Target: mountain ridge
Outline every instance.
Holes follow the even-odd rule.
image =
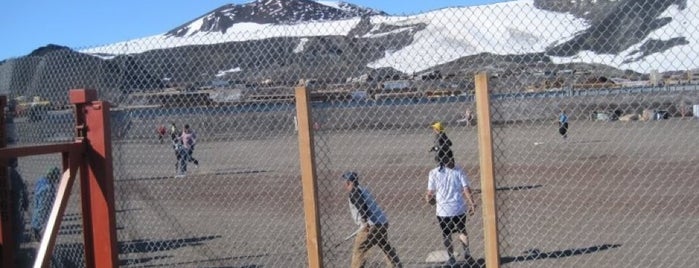
[[[699,0],[655,0],[650,4],[640,5],[641,0],[599,1],[595,4],[570,6],[568,1],[542,0],[521,0],[476,7],[452,7],[409,16],[368,15],[344,13],[342,18],[303,16],[290,11],[284,23],[237,22],[227,27],[223,24],[195,27],[191,23],[216,12],[205,14],[192,21],[163,34],[75,51],[59,47],[50,47],[21,58],[0,62],[0,77],[11,77],[0,88],[28,92],[69,87],[107,88],[117,94],[158,89],[170,84],[185,85],[207,85],[215,80],[225,80],[234,83],[258,83],[262,81],[273,81],[277,84],[292,85],[300,79],[321,79],[329,84],[350,81],[358,77],[369,77],[375,81],[407,78],[439,73],[439,77],[468,77],[479,71],[516,78],[514,82],[493,81],[494,87],[501,83],[503,90],[522,90],[542,79],[526,78],[537,73],[576,69],[591,76],[639,77],[654,70],[665,72],[687,70],[699,67],[696,62],[699,39],[687,25],[698,25]],[[327,5],[311,1],[295,0],[284,3],[309,4],[324,10]],[[274,0],[255,2],[275,6]],[[317,14],[299,7],[290,9]],[[24,77],[30,77],[31,83],[21,81]],[[89,68],[73,68],[90,63]]]
[[[357,17],[380,15],[388,15],[384,12],[362,7],[344,2],[324,2],[320,2],[309,0],[258,0],[244,4],[230,4],[219,7],[212,11],[182,25],[166,32],[165,36],[178,37],[189,36],[200,32],[204,33],[219,32],[225,34],[230,27],[238,23],[281,24],[296,24],[301,22],[324,21],[338,20]]]
[[[449,32],[441,37],[444,41],[455,40],[473,49],[459,49],[443,60],[439,59],[428,65],[405,68],[395,65],[391,67],[407,72],[419,71],[463,57],[484,53],[513,54],[545,53],[557,63],[567,63],[590,57],[583,60],[646,73],[653,69],[668,71],[699,67],[689,59],[699,56],[699,35],[695,37],[685,29],[687,14],[699,11],[699,0],[624,0],[620,1],[604,0],[573,5],[567,1],[552,0],[521,0],[474,7],[447,8],[409,16],[365,15],[370,14],[386,14],[380,11],[361,11],[365,13],[342,14],[342,19],[312,20],[301,20],[293,16],[281,16],[282,23],[227,22],[214,25],[204,24],[202,19],[216,13],[211,12],[164,34],[87,49],[82,52],[108,56],[112,55],[141,53],[148,50],[189,45],[201,45],[262,39],[283,35],[303,38],[336,35],[346,36],[351,33],[362,38],[372,38],[367,29],[392,27],[405,30],[401,25],[411,21],[419,21],[426,26],[422,32],[442,28],[444,24],[462,24],[461,28],[470,30],[461,32]],[[424,53],[430,50],[426,41],[416,38],[416,43],[409,47],[410,51],[398,51],[399,58],[387,56],[382,62],[399,62],[406,58],[405,54]],[[651,60],[660,60],[666,52],[686,55],[681,62],[653,67]],[[327,6],[311,0],[293,0],[296,8],[314,14],[306,5],[325,7]],[[495,39],[491,32],[507,31],[510,39]],[[267,0],[248,3],[269,7],[276,0]],[[504,19],[489,22],[487,28],[480,27],[483,23],[474,20],[492,20],[493,17]],[[371,65],[375,67],[389,67],[379,62]],[[664,37],[662,33],[672,33],[677,36]],[[443,18],[449,15],[468,19]],[[667,15],[673,11],[679,19]],[[476,43],[494,44],[491,46],[482,46]],[[697,49],[681,49],[689,45]],[[365,31],[358,31],[359,26],[364,27]],[[612,59],[608,55],[618,55]],[[417,35],[421,31],[412,31]],[[229,8],[225,6],[216,10]],[[468,40],[477,36],[481,38]],[[673,69],[675,65],[682,67]]]

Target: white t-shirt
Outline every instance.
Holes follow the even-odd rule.
[[[428,177],[428,190],[433,191],[436,199],[436,215],[440,217],[448,217],[461,215],[466,213],[468,209],[463,196],[464,188],[469,187],[469,183],[468,178],[464,170],[457,166],[453,169],[445,167],[443,168],[438,167],[431,170]]]

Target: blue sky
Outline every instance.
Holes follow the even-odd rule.
[[[85,48],[159,34],[163,33],[225,4],[241,4],[252,0],[166,0],[131,0],[109,1],[79,0],[50,1],[44,0],[5,0],[0,6],[3,13],[0,17],[0,33],[3,37],[0,47],[0,60],[29,54],[34,49],[51,43],[75,48]],[[346,2],[381,10],[393,15],[412,14],[451,6],[474,6],[497,2],[505,2],[503,0],[351,0]]]

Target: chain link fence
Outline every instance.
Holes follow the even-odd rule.
[[[441,121],[451,141],[456,163],[467,172],[478,208],[467,220],[472,262],[457,258],[457,267],[485,267],[481,207],[478,127],[474,77],[480,71],[488,74],[493,129],[499,254],[502,267],[691,267],[695,262],[699,208],[697,189],[699,79],[693,72],[697,52],[689,44],[695,43],[697,3],[645,0],[572,5],[551,1],[522,1],[464,8],[449,8],[412,16],[379,16],[230,30],[226,33],[150,37],[111,45],[73,50],[52,47],[0,63],[0,89],[9,95],[17,145],[70,141],[75,137],[73,113],[68,104],[68,88],[96,88],[101,98],[114,104],[111,114],[119,257],[121,267],[308,267],[294,87],[302,80],[310,91],[323,263],[325,267],[350,267],[355,224],[351,217],[342,173],[356,171],[361,185],[369,188],[389,221],[388,238],[404,267],[440,267],[446,259],[434,207],[424,203],[429,171],[435,167],[433,122]],[[56,243],[53,266],[84,267],[79,189],[76,185]],[[60,166],[59,156],[21,157],[19,169],[31,192],[37,180],[50,166]],[[197,136],[191,158],[177,143],[186,124]],[[30,234],[31,209],[26,212],[27,229],[23,247],[28,253],[36,244]],[[368,266],[385,266],[381,250],[374,248],[367,257]],[[567,134],[558,129],[562,111],[566,114]]]

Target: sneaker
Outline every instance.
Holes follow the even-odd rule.
[[[187,176],[184,174],[178,174],[174,176],[176,177],[174,178],[184,178]]]
[[[467,253],[467,254],[464,255],[464,259],[467,265],[471,265],[477,263],[477,262],[471,255]]]
[[[449,257],[449,258],[446,264],[447,264],[448,267],[454,267],[452,266],[456,265],[456,259],[453,257]]]

